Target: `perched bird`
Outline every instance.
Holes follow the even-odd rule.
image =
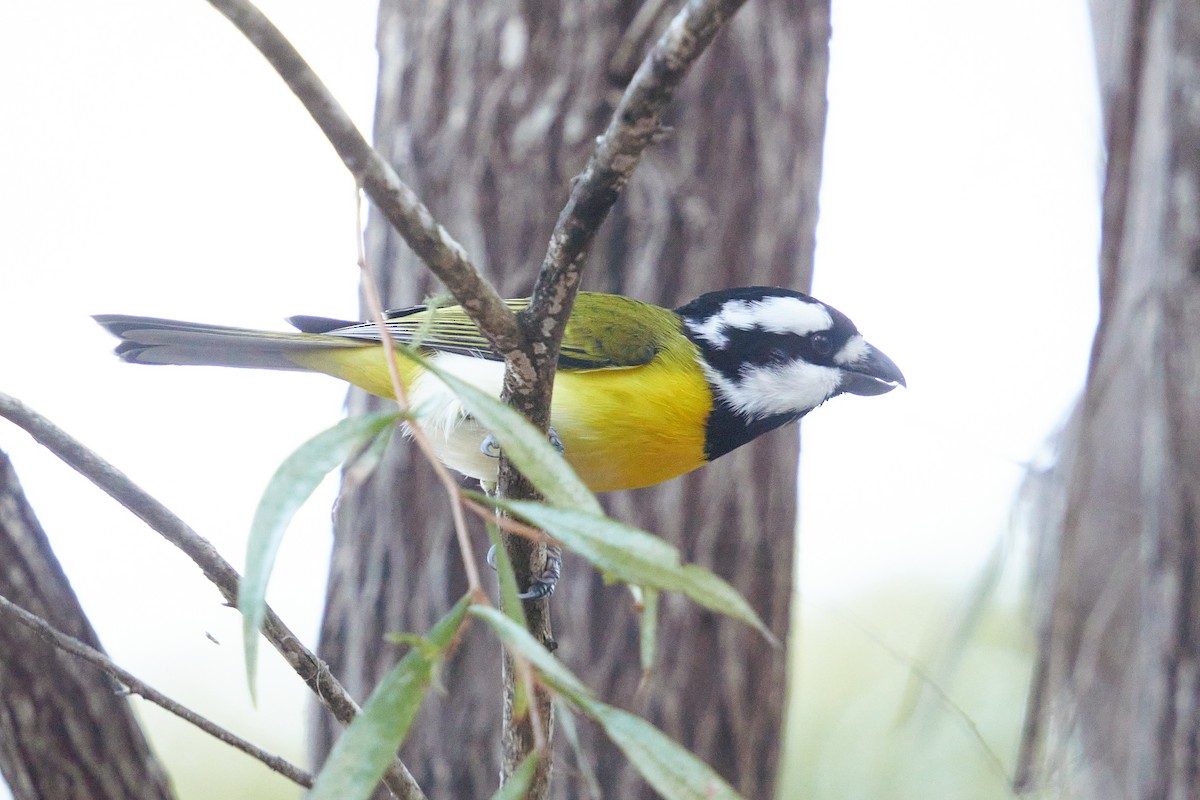
[[[847,316],[806,294],[779,288],[750,287],[711,292],[673,311],[622,296],[580,292],[565,331],[553,393],[551,424],[566,459],[591,490],[604,491],[650,486],[695,469],[773,429],[797,419],[838,394],[878,395],[906,383],[901,372],[887,356],[867,343]],[[271,332],[123,315],[100,315],[94,319],[121,340],[115,352],[125,361],[141,364],[209,365],[323,372],[383,397],[394,395],[376,324],[297,316],[289,320],[300,332]],[[394,341],[413,344],[441,368],[499,397],[505,365],[460,307],[414,307],[387,312],[387,327]],[[401,380],[440,459],[452,469],[487,482],[495,479],[498,464],[487,433],[446,386],[413,361],[399,358]],[[521,309],[528,300],[511,300],[509,306]]]

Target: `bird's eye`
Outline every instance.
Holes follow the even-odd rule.
[[[810,345],[813,351],[818,357],[827,358],[832,355],[834,348],[833,338],[826,332],[816,332],[810,335],[809,340]]]

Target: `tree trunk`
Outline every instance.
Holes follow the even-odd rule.
[[[1200,6],[1193,0],[1142,3],[1129,0],[1099,0],[1093,4],[1108,150],[1101,248],[1101,315],[1085,390],[1060,471],[1059,514],[1042,556],[1043,590],[1049,602],[1034,696],[1032,732],[1051,743],[1051,757],[1065,764],[1069,795],[1090,798],[1200,798],[1200,483]]]
[[[507,297],[528,294],[558,211],[640,58],[678,6],[651,0],[643,7],[620,1],[441,3],[383,0],[379,21],[380,78],[375,137],[378,146]],[[804,289],[810,281],[824,122],[829,28],[829,3],[773,0],[746,6],[700,61],[676,96],[669,135],[649,152],[593,246],[584,285],[674,307],[716,288],[763,283]],[[607,585],[586,565],[569,557],[553,609],[560,656],[608,701],[644,714],[715,767],[748,797],[769,797],[776,767],[784,701],[786,655],[746,628],[675,597],[665,598],[661,612],[658,665],[648,688],[639,696],[638,630],[626,589]],[[397,657],[381,637],[388,631],[423,631],[461,594],[465,586],[442,492],[409,447],[397,446],[369,478],[346,477],[340,502],[321,653],[350,689],[362,697]],[[797,433],[787,427],[692,475],[652,489],[606,495],[605,504],[613,516],[662,535],[681,546],[687,558],[716,570],[744,593],[781,640],[787,635],[792,575]],[[431,698],[401,754],[431,798],[480,797],[495,789],[499,768],[499,645],[482,635],[471,635],[442,673],[447,695]],[[390,304],[407,305],[436,290],[424,269],[380,220],[373,218],[368,233],[369,260],[383,277]],[[585,752],[608,798],[653,796],[599,731],[580,725]],[[587,797],[581,770],[560,743],[552,797]],[[333,722],[322,717],[315,738],[322,758],[335,732]],[[355,414],[374,407],[376,401],[354,392],[350,402]]]
[[[16,800],[54,799],[59,800],[159,800],[173,797],[166,775],[148,745],[120,688],[102,672],[55,648],[20,624],[7,620],[0,623],[0,769]],[[0,595],[50,623],[53,627],[97,649],[102,648],[59,565],[6,456],[0,452]]]

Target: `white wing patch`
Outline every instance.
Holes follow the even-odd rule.
[[[704,339],[715,349],[724,349],[730,341],[724,330],[730,328],[749,330],[757,327],[767,332],[776,333],[787,333],[804,336],[816,331],[830,329],[833,325],[833,318],[821,303],[787,296],[769,296],[757,301],[732,300],[725,303],[718,312],[701,321],[688,321],[688,327],[696,335]]]

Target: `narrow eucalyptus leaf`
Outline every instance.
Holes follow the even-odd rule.
[[[570,670],[557,659],[526,629],[501,612],[489,606],[473,605],[469,612],[485,621],[497,634],[506,647],[513,653],[526,659],[557,690],[565,694],[573,700],[577,697],[591,698],[591,692]]]
[[[513,568],[505,547],[499,528],[494,522],[489,520],[487,527],[490,540],[494,549],[494,562],[500,588],[501,600],[501,607],[505,614],[523,629],[528,627],[523,605],[518,597],[519,593]]]
[[[434,669],[462,624],[470,599],[464,596],[431,630],[425,647],[414,647],[378,684],[359,713],[339,737],[322,767],[306,800],[364,800],[371,796],[404,739],[433,679]]]
[[[500,531],[496,524],[489,520],[487,530],[494,549],[493,559],[500,586],[502,612],[517,625],[524,629],[528,627],[523,605],[518,596],[519,592],[511,562],[505,549]],[[525,681],[518,680],[514,682],[513,717],[518,719],[523,718],[527,711],[530,700]]]
[[[600,724],[610,739],[616,744],[651,787],[666,800],[740,800],[741,796],[710,767],[643,718],[593,699],[586,699],[580,706],[581,710]]]
[[[492,795],[491,800],[523,800],[532,782],[536,769],[538,760],[536,752],[530,752],[522,761],[499,789]]]
[[[245,572],[239,591],[238,604],[243,616],[243,641],[248,682],[253,696],[257,656],[258,635],[265,614],[267,586],[284,533],[295,514],[329,472],[333,470],[391,426],[400,416],[393,413],[351,417],[305,442],[283,462],[272,477],[258,505],[248,538]]]
[[[540,528],[571,550],[583,556],[603,572],[617,580],[651,589],[680,592],[704,607],[742,621],[755,628],[774,644],[779,643],[747,601],[728,583],[710,571],[693,564],[683,564],[678,549],[660,538],[602,515],[564,509],[530,501],[507,501],[491,499],[487,501]]]

